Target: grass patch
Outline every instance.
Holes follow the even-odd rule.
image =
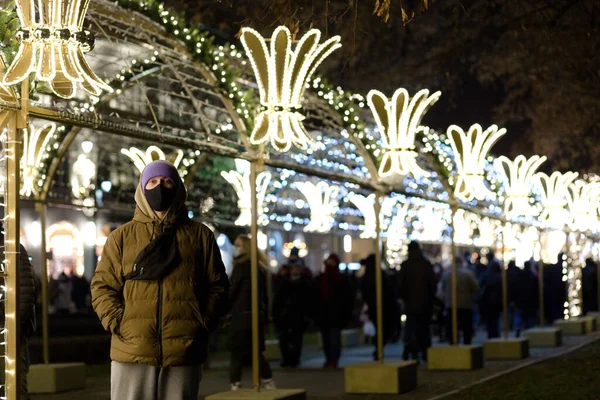
[[[494,380],[476,386],[449,397],[446,399],[455,400],[483,399],[490,400],[500,399],[539,400],[554,400],[559,399],[580,400],[600,399],[600,341],[595,342],[576,351],[517,371]]]

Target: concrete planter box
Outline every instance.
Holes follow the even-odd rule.
[[[471,370],[483,368],[484,363],[484,355],[483,346],[477,345],[461,345],[457,346],[449,346],[431,347],[428,351],[428,370]]]
[[[486,360],[520,360],[529,357],[529,341],[525,338],[511,338],[509,339],[490,339],[484,343],[484,355]]]
[[[30,394],[45,394],[58,393],[85,388],[85,364],[81,363],[63,363],[61,364],[37,364],[31,365],[28,375],[28,389]]]
[[[556,347],[562,345],[562,333],[561,329],[554,327],[540,327],[526,330],[523,332],[524,336],[529,340],[529,346],[533,348],[534,347]]]
[[[348,366],[344,369],[345,377],[345,391],[349,394],[399,394],[408,392],[417,388],[417,364],[414,360],[405,362],[391,362],[387,363],[369,362]]]
[[[558,320],[554,321],[554,326],[560,329],[563,335],[568,336],[580,336],[586,334],[586,321],[576,318],[566,320]]]

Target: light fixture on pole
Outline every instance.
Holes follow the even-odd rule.
[[[447,133],[453,150],[458,172],[455,187],[455,196],[460,199],[466,201],[470,201],[476,199],[480,200],[491,194],[485,184],[484,173],[485,162],[489,151],[494,144],[506,133],[506,129],[492,125],[484,131],[480,124],[473,124],[466,133],[458,126],[452,125],[448,128]]]
[[[546,157],[535,155],[528,159],[524,155],[519,155],[513,161],[504,156],[498,157],[495,162],[497,168],[503,173],[505,180],[506,199],[504,203],[504,211],[506,218],[511,219],[520,216],[525,216],[532,215],[533,211],[530,202],[531,187],[534,182],[534,176],[540,165],[546,161]]]
[[[240,214],[234,224],[238,226],[252,226],[252,216],[251,212],[252,202],[250,178],[251,174],[250,170],[244,171],[243,174],[237,171],[233,170],[231,171],[222,171],[220,175],[232,185],[238,197],[238,206],[240,210]],[[264,199],[271,179],[271,174],[266,171],[257,174],[256,181],[257,202],[258,206],[257,209],[258,217],[261,224],[264,215],[263,208]]]
[[[588,183],[582,180],[577,180],[568,187],[567,203],[569,208],[571,220],[569,222],[573,229],[584,232],[598,227],[598,215],[597,211],[600,198],[600,183]]]
[[[258,145],[269,141],[276,150],[282,152],[288,151],[293,144],[303,150],[307,149],[312,140],[302,124],[304,117],[301,113],[303,95],[308,82],[317,68],[332,52],[341,47],[339,36],[335,36],[319,45],[321,33],[318,29],[312,29],[301,38],[293,52],[291,34],[288,28],[280,26],[273,32],[270,42],[270,50],[261,34],[250,28],[243,28],[240,39],[250,60],[259,89],[261,105],[263,109],[256,119],[255,126],[250,138],[251,144]]]
[[[23,144],[22,155],[20,163],[22,174],[22,184],[20,194],[28,197],[34,194],[38,195],[38,185],[34,182],[37,175],[38,168],[49,141],[53,136],[56,130],[56,124],[49,123],[37,129],[30,124],[29,128],[23,129]]]
[[[330,232],[331,228],[335,221],[334,216],[339,207],[337,196],[339,192],[339,187],[323,182],[316,183],[316,185],[309,181],[295,183],[298,188],[306,198],[310,206],[311,214],[310,222],[303,230],[307,232],[316,232],[325,233]]]
[[[112,92],[112,88],[104,82],[93,72],[83,54],[94,48],[94,37],[90,32],[83,30],[83,24],[90,0],[16,0],[17,13],[22,27],[17,34],[20,45],[14,60],[3,78],[3,84],[13,85],[28,79],[30,73],[35,73],[35,80],[48,82],[54,94],[64,98],[72,98],[76,92],[76,84],[80,84],[87,92],[97,96],[104,91]]]
[[[128,149],[122,148],[120,152],[130,158],[140,173],[142,173],[145,167],[150,163],[157,160],[163,160],[170,161],[178,169],[184,155],[184,151],[178,148],[171,157],[167,157],[163,150],[153,144],[144,151],[135,147],[131,147]]]
[[[384,153],[378,172],[380,177],[384,178],[394,175],[405,176],[409,174],[429,176],[429,174],[418,166],[416,159],[418,154],[415,148],[415,142],[416,134],[427,130],[428,128],[420,125],[422,118],[429,108],[442,96],[440,90],[429,96],[429,89],[420,90],[411,100],[406,89],[400,87],[389,100],[381,91],[372,90],[368,93],[367,101],[380,131],[383,142]]]
[[[535,174],[535,176],[542,190],[542,203],[543,209],[541,214],[539,220],[557,229],[562,229],[567,221],[567,213],[564,206],[567,204],[568,189],[572,182],[578,177],[578,173],[572,172],[561,173],[557,171],[549,175],[542,173]]]

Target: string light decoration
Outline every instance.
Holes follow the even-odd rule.
[[[331,185],[325,182],[320,182],[315,185],[311,182],[307,181],[295,183],[297,187],[307,200],[310,206],[311,214],[310,223],[304,227],[304,231],[309,232],[313,232],[326,233],[330,231],[335,221],[335,214],[339,207],[339,203],[337,198],[339,191],[339,186]]]
[[[538,173],[535,175],[537,183],[541,186],[542,204],[543,208],[539,218],[541,222],[557,229],[562,229],[567,221],[567,211],[564,209],[567,202],[568,191],[569,187],[578,176],[578,173],[572,172],[561,173],[557,171],[551,174],[550,176],[544,173]]]
[[[334,36],[320,45],[321,32],[313,28],[302,37],[293,52],[291,48],[292,40],[288,27],[280,26],[272,34],[269,50],[264,38],[252,28],[243,28],[240,39],[250,60],[258,85],[262,110],[257,118],[250,140],[254,146],[270,141],[276,151],[287,152],[293,144],[303,150],[307,149],[312,140],[302,123],[304,117],[301,113],[303,95],[308,82],[319,65],[334,51],[341,47],[339,36]]]
[[[16,93],[13,87],[3,84],[3,80],[6,68],[5,62],[1,56],[0,58],[0,103],[11,104],[17,104],[18,102]],[[6,118],[9,114],[0,112],[0,119]],[[4,121],[0,120],[0,127],[3,126],[3,122]]]
[[[240,226],[250,226],[252,221],[251,204],[250,171],[249,167],[243,166],[243,174],[235,170],[229,171],[222,171],[221,175],[226,181],[232,185],[238,197],[238,207],[240,211],[240,216],[235,220],[235,225]],[[268,220],[264,214],[264,201],[271,177],[271,173],[267,171],[263,171],[258,174],[256,178],[256,189],[258,218],[258,223],[265,226]],[[249,164],[246,160],[236,160],[236,165]]]
[[[454,236],[454,241],[459,244],[470,245],[474,242],[472,240],[474,231],[472,222],[474,221],[475,215],[467,212],[463,209],[458,209],[453,216],[454,220],[454,227],[455,231]]]
[[[71,185],[72,193],[75,199],[84,199],[88,198],[90,191],[94,189],[95,186],[94,181],[96,174],[96,164],[85,154],[79,154],[77,160],[73,163],[70,183]]]
[[[130,158],[140,173],[142,173],[145,167],[150,163],[157,160],[165,160],[171,162],[178,169],[184,156],[183,150],[177,149],[173,155],[168,158],[162,149],[154,145],[150,145],[145,151],[135,147],[125,148],[121,149],[121,153]]]
[[[429,96],[429,89],[420,90],[411,100],[406,89],[398,88],[390,100],[384,94],[377,90],[372,90],[368,93],[367,100],[381,134],[384,151],[378,173],[381,178],[397,175],[404,177],[409,174],[429,176],[428,172],[419,167],[416,160],[418,154],[415,150],[415,139],[417,134],[428,130],[428,128],[420,125],[422,118],[429,108],[442,96],[440,90]]]
[[[28,79],[30,73],[35,72],[35,80],[48,82],[51,89],[58,97],[71,98],[76,94],[76,84],[80,84],[82,88],[91,94],[97,96],[104,90],[109,92],[113,90],[93,72],[83,54],[90,51],[94,48],[94,36],[82,27],[90,0],[16,0],[16,6],[21,26],[17,36],[20,43],[16,56],[3,78],[3,83],[10,86]]]
[[[501,171],[505,179],[506,198],[504,202],[504,211],[506,218],[511,219],[520,216],[529,216],[535,214],[530,202],[531,187],[534,182],[534,176],[539,167],[546,161],[547,157],[535,155],[528,159],[524,155],[519,155],[513,161],[504,156],[498,157],[495,161],[496,168]]]
[[[406,219],[408,215],[408,204],[397,204],[396,207],[397,211],[396,215],[392,217],[391,222],[387,231],[386,250],[387,260],[391,267],[398,268],[405,257],[407,253],[407,247],[408,231],[406,225]]]
[[[454,154],[457,168],[457,177],[454,193],[456,197],[465,201],[480,200],[493,195],[485,185],[484,170],[487,155],[492,146],[506,133],[506,129],[500,128],[496,125],[492,125],[484,131],[480,124],[473,124],[466,134],[462,128],[452,124],[447,131]]]
[[[588,183],[582,180],[577,180],[568,187],[567,202],[570,213],[570,224],[573,229],[583,232],[590,230],[596,230],[599,224],[598,217],[598,204],[600,201],[600,183]]]
[[[36,130],[33,126],[23,130],[23,147],[21,160],[22,184],[20,194],[28,197],[33,194],[37,195],[39,191],[35,181],[38,175],[38,167],[42,159],[43,154],[46,150],[48,143],[55,133],[57,124],[49,123]]]

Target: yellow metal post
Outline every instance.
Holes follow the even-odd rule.
[[[40,272],[42,303],[42,328],[43,350],[43,354],[44,364],[49,364],[49,332],[48,309],[49,292],[48,283],[47,260],[46,229],[47,229],[46,210],[46,204],[39,202],[35,204],[40,218],[41,233]]]
[[[6,185],[4,201],[6,222],[4,226],[5,230],[5,284],[6,288],[5,315],[5,394],[7,399],[18,399],[18,385],[20,372],[17,364],[19,357],[20,344],[18,339],[20,335],[18,284],[18,262],[20,250],[19,220],[20,160],[20,150],[17,121],[19,116],[16,111],[8,122],[5,152],[6,160]]]
[[[452,206],[452,210],[451,229],[452,232],[451,237],[451,256],[452,260],[451,269],[451,287],[452,309],[452,335],[453,345],[458,345],[458,324],[457,317],[458,319],[457,308],[457,273],[456,254],[455,231],[455,216],[457,211],[456,206]]]
[[[256,390],[260,391],[259,350],[259,306],[258,257],[258,243],[257,239],[258,233],[258,228],[257,191],[256,186],[257,168],[256,161],[251,162],[250,177],[251,213],[251,290],[252,315],[252,357],[253,379],[253,384]]]
[[[538,273],[539,285],[539,312],[540,326],[545,326],[545,319],[544,296],[544,273],[545,265],[543,261],[540,261],[540,267]]]
[[[380,194],[377,194],[375,200],[375,206],[376,236],[374,241],[375,247],[375,270],[376,288],[377,324],[377,353],[379,362],[383,364],[384,357],[383,312],[383,288],[381,264],[380,233],[381,228],[380,225],[380,213],[381,209],[380,200]]]
[[[508,333],[509,328],[508,323],[508,290],[507,273],[507,269],[505,253],[505,246],[506,242],[505,237],[507,229],[506,225],[504,223],[502,233],[502,255],[501,253],[502,261],[501,271],[502,283],[502,294],[503,316],[503,334],[505,339],[509,338],[508,337]]]

